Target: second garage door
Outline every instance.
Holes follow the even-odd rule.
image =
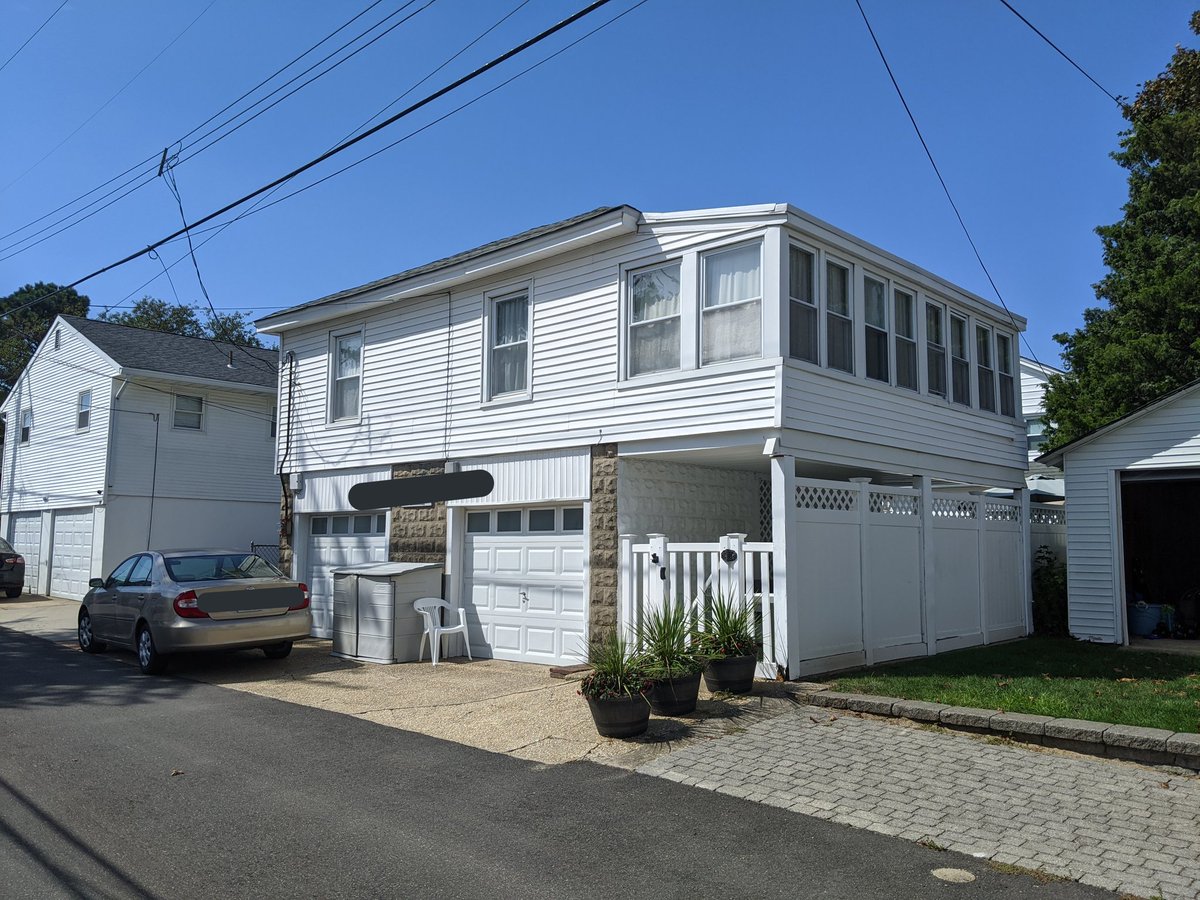
[[[332,638],[333,569],[343,566],[385,561],[387,557],[386,516],[381,514],[344,514],[312,515],[309,520],[309,541],[307,547],[305,581],[310,589],[314,636]]]
[[[14,514],[11,518],[10,531],[10,542],[14,548],[25,560],[25,590],[30,593],[39,593],[39,585],[38,578],[39,570],[42,517],[40,512]]]
[[[582,506],[509,510],[468,510],[463,595],[469,621],[472,652],[482,656],[549,665],[577,665],[586,654],[583,515]]]
[[[50,596],[81,601],[88,590],[91,568],[93,528],[93,509],[89,508],[57,511],[53,514],[53,530],[50,561]]]

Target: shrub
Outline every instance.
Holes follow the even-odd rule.
[[[1043,545],[1037,550],[1032,577],[1033,601],[1033,621],[1035,634],[1051,636],[1068,636],[1068,613],[1067,570],[1065,564],[1058,560],[1050,546]]]

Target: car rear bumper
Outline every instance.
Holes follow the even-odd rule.
[[[24,583],[24,566],[17,568],[0,570],[0,586],[9,587],[22,586]]]
[[[311,634],[311,614],[308,609],[289,612],[283,615],[251,619],[222,620],[178,618],[164,627],[155,628],[153,632],[158,650],[163,653],[228,649],[262,646],[280,642],[302,640]]]

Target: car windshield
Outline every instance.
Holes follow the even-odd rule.
[[[4,539],[0,538],[0,553],[14,553],[15,551],[11,544]]]
[[[177,583],[184,583],[215,580],[232,580],[256,578],[282,578],[282,573],[262,558],[254,554],[237,553],[233,554],[210,554],[164,557],[164,562],[172,580]]]

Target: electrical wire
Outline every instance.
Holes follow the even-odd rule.
[[[927,142],[903,93],[864,9],[861,0],[855,1],[872,40],[894,88],[920,142],[960,226],[979,264],[1002,307],[1009,317],[1014,329],[1026,346],[1035,362],[1041,365],[1034,350],[1017,323],[1016,318],[1009,308],[983,259],[959,209],[933,156]]]
[[[21,52],[55,17],[67,4],[68,0],[64,0],[13,53],[10,56],[3,64],[0,64],[0,72],[2,72]]]

